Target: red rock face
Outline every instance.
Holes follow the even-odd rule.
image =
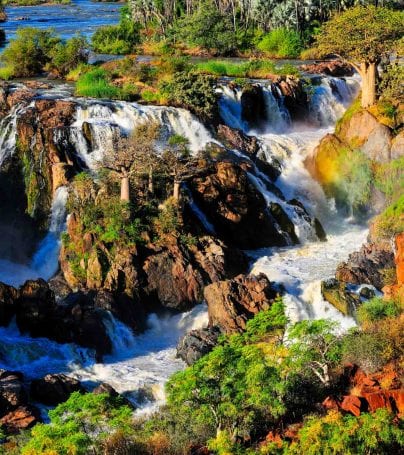
[[[36,410],[29,406],[21,406],[6,415],[0,419],[0,425],[3,426],[7,433],[17,433],[21,430],[27,429],[39,422],[38,414]]]
[[[404,411],[404,391],[398,373],[392,369],[388,369],[371,375],[367,375],[360,369],[352,365],[347,368],[346,374],[348,381],[348,388],[351,390],[355,389],[355,395],[345,395],[342,400],[332,397],[327,397],[322,404],[326,410],[336,409],[337,410],[342,410],[357,416],[364,412],[375,412],[377,409],[384,408],[398,415],[403,415]]]

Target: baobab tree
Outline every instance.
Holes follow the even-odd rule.
[[[130,179],[133,175],[147,172],[149,176],[149,191],[153,192],[153,170],[158,160],[155,150],[157,141],[160,134],[160,125],[155,122],[150,122],[138,125],[129,137],[118,135],[114,138],[112,148],[105,153],[100,163],[100,167],[109,170],[119,177],[121,182],[121,201],[126,202],[130,202]]]
[[[371,6],[359,6],[336,15],[331,20],[325,24],[316,39],[319,51],[323,55],[334,54],[339,56],[355,68],[362,78],[362,93],[361,102],[363,109],[375,104],[377,100],[378,66],[383,58],[389,58],[391,54],[397,51],[400,38],[402,38],[404,31],[404,12],[396,11],[387,8]]]

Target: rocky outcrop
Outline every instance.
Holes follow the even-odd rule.
[[[322,61],[300,66],[300,70],[312,74],[323,74],[329,76],[337,77],[352,76],[354,73],[353,67],[347,63],[339,60],[331,60],[329,61]]]
[[[394,241],[395,245],[394,254],[395,258],[396,276],[396,284],[385,286],[382,290],[387,299],[391,298],[395,299],[400,302],[404,302],[404,232],[396,236]]]
[[[349,257],[347,261],[339,265],[336,272],[336,279],[344,283],[363,284],[371,284],[380,290],[385,286],[383,270],[394,268],[394,255],[391,248],[386,248],[386,245],[378,243],[372,243],[363,245],[360,251],[352,253]]]
[[[353,149],[359,149],[370,159],[376,162],[384,163],[391,160],[391,150],[393,135],[390,128],[378,121],[378,119],[367,110],[363,109],[355,112],[349,120],[341,122],[338,132],[338,136],[341,141],[349,146]]]
[[[287,244],[287,236],[277,231],[277,222],[282,228],[282,220],[275,219],[273,215],[268,211],[266,202],[261,194],[255,187],[247,175],[248,163],[239,164],[229,160],[216,162],[206,169],[203,174],[191,179],[188,184],[194,198],[198,205],[210,220],[214,220],[214,226],[219,237],[227,243],[245,249],[252,249],[271,246],[282,246]]]
[[[202,328],[204,329],[193,330],[180,339],[177,345],[177,357],[181,358],[187,365],[191,365],[201,358],[203,356],[207,354],[217,345],[218,339],[221,334],[221,330],[217,327]]]
[[[56,406],[61,403],[66,401],[73,392],[85,392],[80,383],[80,382],[63,374],[48,374],[44,378],[33,380],[31,383],[30,391],[32,399],[49,406]]]
[[[23,375],[18,372],[0,370],[0,424],[7,433],[15,433],[20,430],[29,428],[40,420],[40,413],[38,409],[28,404],[28,396],[25,389],[23,381]]]
[[[346,283],[340,282],[336,279],[331,279],[321,282],[321,290],[323,298],[335,307],[342,313],[347,316],[351,316],[355,317],[355,314],[357,309],[361,303],[360,297],[356,294],[350,291]]]
[[[326,409],[338,409],[357,416],[364,412],[375,412],[377,409],[384,408],[400,416],[404,414],[404,390],[398,373],[388,365],[383,371],[368,375],[355,365],[348,365],[345,369],[343,380],[345,381],[347,394],[338,397],[332,396],[328,397],[324,400],[323,405]]]
[[[233,279],[214,283],[206,287],[204,291],[204,296],[208,306],[209,324],[211,327],[218,326],[223,332],[228,333],[241,332],[245,329],[247,320],[251,318],[260,311],[269,309],[277,294],[268,279],[262,274],[258,276],[250,275],[240,275]]]
[[[241,151],[246,154],[252,158],[255,158],[260,148],[259,140],[254,136],[250,136],[246,135],[243,131],[232,128],[226,125],[220,124],[217,129],[218,135],[221,140],[225,145],[231,149],[236,149]]]
[[[76,294],[71,294],[65,299],[56,302],[54,294],[44,280],[28,281],[18,290],[6,285],[1,284],[2,293],[12,297],[4,306],[7,310],[7,317],[4,321],[6,324],[10,317],[16,317],[17,326],[22,332],[34,337],[46,337],[61,343],[67,343],[74,342],[78,344],[95,350],[99,360],[103,355],[111,352],[112,346],[103,321],[108,316],[106,311],[110,311],[114,314],[121,315],[122,310],[120,305],[124,306],[125,302],[110,301],[108,306],[102,298],[96,295]],[[140,328],[141,322],[137,319],[138,325],[135,327]],[[131,321],[130,315],[125,321]],[[0,308],[4,305],[0,302]]]

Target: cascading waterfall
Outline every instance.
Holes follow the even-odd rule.
[[[339,219],[319,185],[313,181],[304,166],[304,160],[313,150],[321,138],[342,114],[357,89],[357,81],[323,78],[320,84],[316,86],[310,100],[310,115],[305,126],[292,125],[281,96],[276,87],[266,84],[263,90],[268,113],[264,122],[265,130],[257,135],[261,146],[260,155],[270,163],[276,158],[281,164],[282,172],[275,183],[286,199],[266,189],[266,177],[257,170],[249,177],[263,195],[268,204],[277,203],[283,208],[295,225],[301,245],[248,252],[254,261],[250,269],[254,273],[266,273],[271,281],[282,285],[286,290],[285,300],[289,317],[293,322],[305,318],[330,317],[341,322],[345,328],[353,324],[353,320],[342,316],[336,309],[323,301],[320,290],[320,280],[333,275],[336,265],[365,240],[366,230]],[[183,362],[175,358],[175,346],[180,336],[189,330],[207,325],[207,308],[201,305],[186,314],[149,317],[149,330],[135,337],[130,329],[110,315],[105,318],[105,325],[113,345],[113,353],[106,357],[104,364],[95,364],[93,352],[73,345],[61,345],[45,339],[33,339],[20,335],[15,325],[0,329],[0,367],[24,372],[28,378],[38,377],[51,372],[64,372],[90,384],[104,381],[139,403],[143,400],[138,390],[145,390],[145,397],[151,393],[158,400],[153,404],[144,399],[140,407],[146,413],[165,400],[161,387],[172,373],[183,367]],[[55,131],[55,142],[67,141],[72,145],[86,167],[91,169],[119,130],[129,134],[136,125],[144,121],[157,121],[164,126],[166,135],[179,134],[188,138],[192,150],[197,151],[213,140],[206,128],[186,110],[164,107],[142,106],[135,103],[79,100],[75,120],[68,132]],[[39,247],[30,265],[24,266],[0,260],[0,280],[17,286],[29,278],[49,277],[56,272],[60,233],[65,223],[66,188],[59,188],[53,201],[49,232]],[[254,134],[242,118],[241,89],[223,85],[217,90],[222,94],[219,102],[220,112],[225,123],[248,134]],[[301,199],[311,216],[318,216],[327,229],[328,243],[315,242],[312,226],[289,201],[294,198]],[[0,142],[1,158],[12,153],[15,145],[15,124],[17,112],[12,112],[7,121],[3,119]],[[195,203],[190,198],[190,206],[209,232],[214,233],[214,227]]]
[[[14,286],[19,286],[29,279],[33,279],[42,278],[46,280],[50,279],[58,270],[58,260],[60,245],[60,234],[64,229],[66,218],[66,209],[65,209],[68,193],[67,187],[62,186],[56,190],[53,201],[51,211],[49,230],[45,238],[41,241],[35,254],[30,264],[19,264],[0,259],[0,281]]]
[[[15,150],[17,137],[17,120],[20,115],[24,112],[27,107],[26,106],[17,104],[11,108],[10,113],[1,120],[0,125],[0,168],[5,161],[8,157],[12,156]]]
[[[253,263],[251,270],[253,274],[265,273],[271,281],[282,285],[286,290],[285,301],[289,318],[293,322],[308,318],[331,318],[338,321],[344,329],[354,325],[353,319],[342,315],[332,306],[323,300],[321,293],[321,280],[332,276],[338,263],[346,259],[347,255],[365,241],[367,233],[366,229],[351,224],[346,220],[340,220],[334,208],[333,201],[327,200],[320,185],[312,179],[304,164],[305,159],[312,153],[323,136],[332,130],[333,126],[357,93],[359,85],[357,79],[322,78],[319,84],[313,85],[310,97],[308,124],[292,125],[288,126],[287,117],[282,112],[285,108],[280,97],[266,98],[267,108],[273,113],[267,119],[270,123],[263,133],[250,130],[242,118],[241,93],[235,89],[221,89],[220,111],[222,118],[229,126],[241,129],[248,134],[257,136],[261,145],[260,156],[270,163],[275,159],[281,163],[282,172],[274,184],[282,191],[286,201],[266,189],[263,176],[258,172],[248,176],[264,197],[268,204],[279,203],[294,223],[297,235],[302,245],[284,248],[275,248],[250,252]],[[303,203],[310,215],[318,217],[327,230],[328,241],[324,243],[317,242],[311,224],[292,205],[286,202],[296,198]],[[266,97],[271,93],[265,85],[262,90]]]
[[[129,134],[139,124],[153,121],[157,122],[163,127],[163,136],[167,137],[173,134],[177,134],[187,138],[192,152],[196,152],[204,148],[207,143],[215,142],[205,127],[187,110],[168,107],[152,106],[143,106],[136,103],[122,102],[109,102],[89,101],[80,103],[77,109],[75,121],[70,129],[70,139],[84,163],[91,169],[101,158],[104,151],[112,146],[112,142],[117,133]],[[90,140],[83,132],[83,126],[86,122],[88,124]]]

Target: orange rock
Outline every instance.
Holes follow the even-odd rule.
[[[395,240],[396,248],[395,260],[397,273],[397,280],[399,285],[400,285],[404,284],[404,233],[401,233],[397,235]]]
[[[376,411],[377,409],[384,408],[391,410],[391,405],[389,400],[386,396],[385,392],[374,392],[372,393],[363,393],[363,398],[367,401],[368,405],[369,411],[372,412]]]
[[[390,390],[386,392],[386,395],[394,402],[395,410],[397,410],[400,414],[404,414],[404,389],[400,389],[402,390]]]
[[[347,412],[349,412],[358,417],[361,413],[362,402],[361,401],[357,396],[349,395],[348,395],[344,397],[342,402],[340,406],[341,409]]]
[[[322,402],[322,406],[327,410],[338,410],[339,408],[338,402],[337,402],[335,398],[329,396]]]

